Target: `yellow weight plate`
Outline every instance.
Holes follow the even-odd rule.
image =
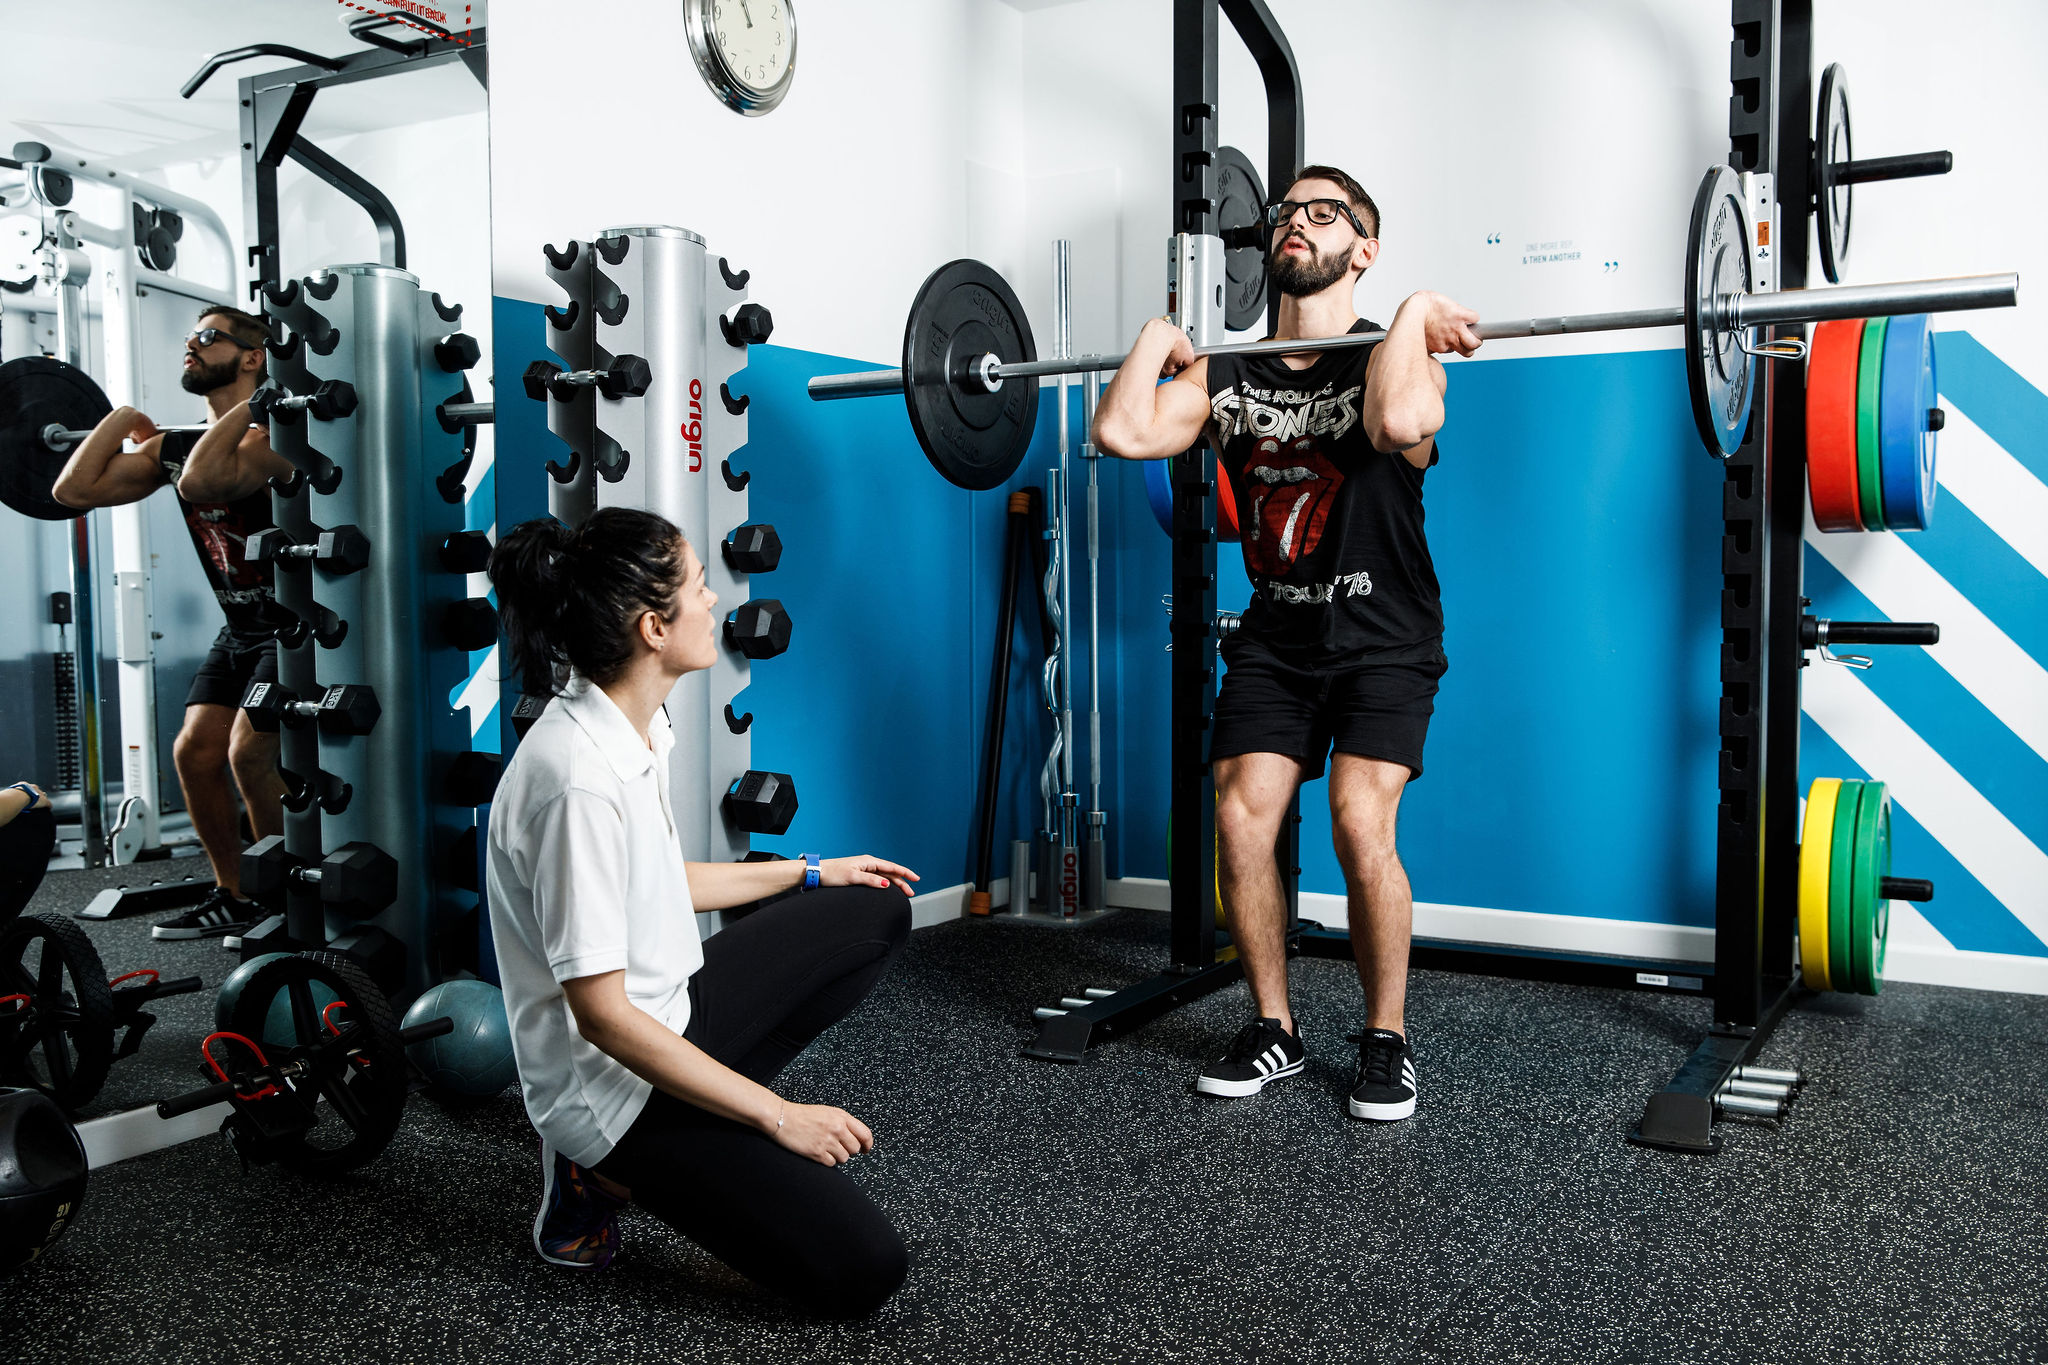
[[[1812,783],[1806,805],[1802,835],[1799,871],[1799,926],[1801,970],[1806,985],[1813,990],[1829,990],[1828,947],[1829,870],[1834,819],[1841,779],[1819,778]]]

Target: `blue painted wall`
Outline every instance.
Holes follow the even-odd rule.
[[[1712,923],[1721,471],[1693,434],[1677,351],[1482,362],[1452,367],[1442,459],[1425,484],[1428,531],[1444,593],[1449,661],[1421,779],[1404,800],[1400,845],[1420,901],[1703,926]],[[895,400],[811,403],[808,378],[877,362],[760,346],[732,387],[751,396],[750,441],[732,463],[751,474],[752,517],[776,524],[787,548],[780,568],[753,591],[785,600],[796,624],[789,652],[757,666],[742,705],[755,713],[755,765],[796,775],[802,810],[779,851],[873,852],[907,861],[935,888],[973,877],[973,822],[1009,489],[965,493],[930,471]],[[1163,877],[1167,774],[1167,543],[1145,501],[1141,467],[1102,461],[1105,803],[1112,813],[1111,875]],[[1866,680],[2034,841],[2048,842],[2048,774],[2041,760],[1918,650],[1892,651]],[[2036,573],[1953,499],[1915,546],[2037,657],[2048,655],[2048,614]],[[994,875],[1007,874],[1007,842],[1038,825],[1037,775],[1053,730],[1039,698],[1037,620],[1027,599],[1019,608]],[[1956,946],[2028,954],[2048,950],[1902,811],[1896,833],[1898,860],[1942,881],[1928,917]],[[1972,393],[1971,416],[2036,470],[2047,466],[2048,403],[1972,342],[1943,336],[1943,389]],[[495,484],[501,528],[545,510],[541,462],[558,452],[540,409],[510,390],[499,423]],[[1303,890],[1340,893],[1344,884],[1330,849],[1326,783],[1303,791]],[[517,374],[545,343],[539,306],[499,299],[497,373]],[[1869,620],[1878,612],[1818,555],[1808,555],[1810,591],[1820,614]],[[1053,390],[1044,390],[1036,443],[1013,484],[1040,483],[1055,454]],[[1805,775],[1864,775],[1811,721],[1806,725]],[[1075,564],[1076,709],[1085,713],[1086,561]],[[1221,547],[1221,604],[1241,609],[1250,591],[1234,546]],[[1077,527],[1083,525],[1086,465],[1074,460]],[[1081,402],[1073,389],[1070,423],[1078,447]]]

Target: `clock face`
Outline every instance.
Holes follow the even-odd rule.
[[[707,6],[708,36],[732,78],[757,93],[765,93],[776,87],[790,67],[794,43],[794,22],[788,0],[709,0]]]

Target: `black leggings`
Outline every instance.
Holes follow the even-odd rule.
[[[24,909],[39,887],[47,870],[55,840],[54,816],[46,799],[37,810],[22,812],[0,829],[0,922],[13,919]]]
[[[631,1188],[632,1200],[738,1272],[819,1315],[860,1316],[876,1308],[901,1284],[908,1270],[908,1252],[888,1219],[844,1172],[790,1152],[752,1127],[721,1117],[657,1090],[625,1135],[595,1168],[600,1175]],[[691,1015],[684,1036],[715,1059],[759,1083],[767,1084],[813,1040],[863,999],[907,940],[911,919],[908,898],[895,888],[827,888],[772,902],[705,941],[703,967],[690,979]]]

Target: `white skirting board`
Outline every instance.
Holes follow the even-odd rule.
[[[1417,902],[1414,923],[1417,937],[1520,948],[1703,963],[1713,960],[1713,932],[1709,928]],[[1953,949],[1909,902],[1893,901],[1885,967],[1885,980],[2048,996],[2048,958]],[[963,884],[917,895],[913,902],[914,927],[923,928],[964,916],[970,885]],[[1163,911],[1168,908],[1168,884],[1164,879],[1126,878],[1107,884],[1110,905]],[[1306,891],[1301,897],[1303,917],[1324,927],[1343,928],[1347,920],[1344,896]],[[1008,905],[1008,878],[992,884],[992,905]]]

